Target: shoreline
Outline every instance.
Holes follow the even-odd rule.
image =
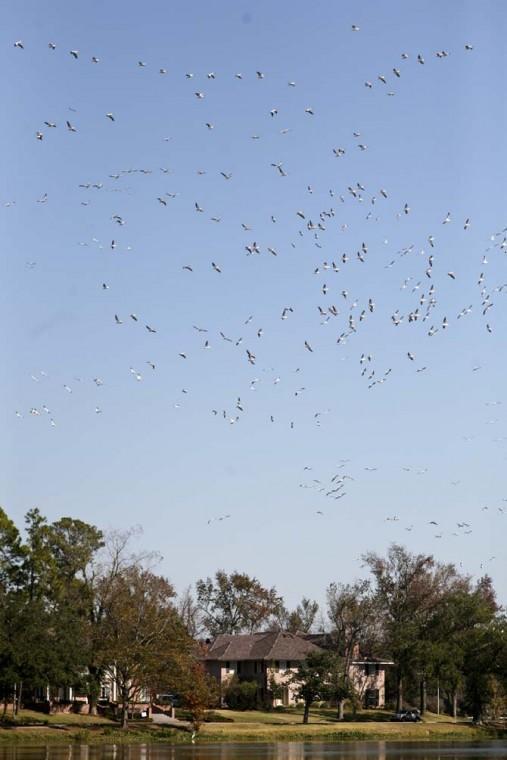
[[[435,723],[410,724],[394,727],[390,724],[381,723],[374,725],[347,723],[335,727],[328,724],[295,724],[277,727],[237,723],[234,727],[208,723],[203,725],[195,740],[195,744],[240,743],[277,743],[318,741],[327,743],[381,741],[403,742],[412,741],[430,742],[435,741],[482,741],[507,739],[507,729],[459,724]],[[102,726],[82,728],[74,727],[23,726],[0,728],[0,747],[27,745],[68,744],[90,744],[97,745],[120,744],[124,745],[155,744],[191,744],[191,732],[177,728],[171,728],[133,725],[126,730],[113,726]]]

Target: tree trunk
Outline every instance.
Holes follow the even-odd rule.
[[[94,666],[88,666],[88,668],[90,679],[90,685],[89,692],[87,696],[89,707],[89,715],[94,715],[95,717],[98,713],[97,706],[97,701],[100,688],[99,670]]]
[[[396,676],[396,711],[398,712],[402,710],[403,706],[403,687],[401,670],[398,668]]]
[[[457,717],[457,691],[453,689],[452,696],[452,716],[455,720]]]
[[[14,685],[13,695],[13,699],[12,710],[13,716],[17,715],[17,705],[18,707],[17,694],[18,686],[17,681]]]
[[[18,699],[17,700],[16,714],[18,714],[22,706],[22,700],[23,682],[21,681],[19,685]]]
[[[312,704],[308,701],[305,701],[304,710],[303,720],[303,724],[308,724],[309,720],[309,714],[310,704]]]
[[[423,675],[420,680],[420,712],[423,716],[427,708],[427,690],[426,677],[427,676]]]
[[[128,694],[128,689],[124,688],[122,691],[122,712],[121,727],[125,730],[128,726],[128,707],[129,703]]]
[[[95,694],[89,694],[88,697],[89,711],[89,715],[97,716],[98,714],[97,703],[97,698]]]
[[[341,699],[338,701],[337,720],[339,721],[343,721],[344,719],[344,710],[345,700]]]

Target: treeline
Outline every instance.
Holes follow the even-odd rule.
[[[497,711],[507,689],[507,626],[504,610],[498,606],[490,577],[474,582],[450,564],[441,564],[430,556],[412,554],[394,544],[384,558],[372,552],[363,558],[370,577],[350,584],[333,583],[327,588],[325,609],[307,598],[290,611],[275,588],[268,588],[246,573],[218,571],[213,578],[202,579],[178,596],[168,580],[155,572],[159,556],[132,552],[132,533],[105,534],[95,526],[67,517],[51,523],[36,509],[27,512],[22,533],[0,508],[0,690],[5,712],[11,703],[15,711],[39,689],[70,686],[87,696],[91,714],[96,712],[101,685],[107,677],[117,684],[123,726],[127,724],[128,711],[143,689],[151,694],[178,693],[191,713],[196,727],[217,697],[216,683],[205,673],[200,660],[205,640],[221,633],[238,633],[272,629],[326,633],[326,657],[303,664],[295,679],[305,703],[323,695],[337,703],[340,718],[346,699],[356,706],[357,696],[349,677],[350,665],[357,654],[392,658],[392,691],[398,708],[417,699],[424,713],[428,694],[438,685],[452,715],[463,709],[477,720]]]

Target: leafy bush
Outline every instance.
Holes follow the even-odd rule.
[[[225,700],[229,708],[242,711],[247,710],[252,710],[257,708],[257,691],[258,685],[256,681],[240,681],[234,677],[230,682],[225,693]]]

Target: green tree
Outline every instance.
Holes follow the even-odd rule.
[[[319,699],[327,699],[330,687],[330,675],[333,669],[333,660],[332,655],[328,652],[312,652],[299,665],[297,671],[293,672],[287,681],[295,688],[296,698],[304,702],[303,724],[309,723],[309,711],[313,702]]]
[[[24,552],[19,531],[4,511],[0,507],[0,687],[2,694],[5,714],[9,700],[12,696],[13,686],[19,679],[18,654],[19,637],[22,633],[19,623],[19,601],[22,585],[22,576],[21,569],[24,558]]]
[[[26,539],[22,547],[22,560],[17,570],[18,580],[17,587],[10,600],[11,644],[16,673],[17,707],[21,704],[23,693],[26,688],[45,687],[50,684],[73,685],[79,680],[84,669],[82,628],[78,608],[78,598],[73,589],[73,579],[61,571],[51,543],[51,527],[36,508],[26,514]]]
[[[421,691],[421,705],[424,709],[426,682],[427,675],[425,665],[427,657],[426,648],[430,628],[429,621],[436,612],[447,594],[461,581],[453,565],[438,564],[432,556],[411,554],[404,547],[394,544],[389,549],[385,558],[373,553],[366,554],[363,558],[373,575],[375,584],[375,596],[382,616],[385,641],[396,663],[396,707],[399,711],[403,705],[403,681],[416,671],[420,671]]]

